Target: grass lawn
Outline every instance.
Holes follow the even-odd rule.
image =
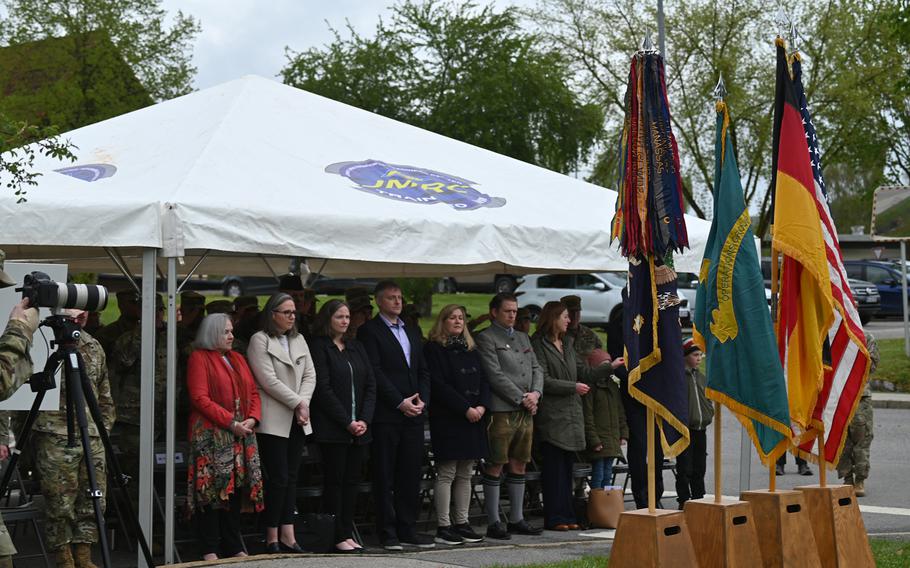
[[[870,543],[877,568],[902,568],[910,566],[910,542],[876,539],[872,539]],[[585,556],[581,558],[550,563],[530,564],[516,566],[512,568],[604,568],[609,565],[608,556]],[[506,566],[496,564],[495,568],[503,568]]]
[[[877,340],[880,352],[880,362],[875,372],[869,378],[893,382],[899,391],[910,392],[910,359],[904,354],[904,339],[887,339]],[[910,565],[910,559],[907,564]]]

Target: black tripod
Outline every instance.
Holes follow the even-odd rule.
[[[90,445],[90,436],[85,408],[88,407],[103,443],[112,477],[119,488],[124,489],[130,479],[121,470],[103,422],[97,400],[86,373],[83,360],[77,348],[78,340],[81,334],[80,327],[70,319],[56,314],[46,319],[41,325],[53,329],[55,339],[50,343],[58,349],[49,356],[43,371],[32,375],[29,381],[32,390],[36,395],[25,423],[17,438],[17,450],[13,453],[0,485],[0,495],[5,493],[22,449],[26,446],[46,392],[56,387],[54,376],[58,367],[63,364],[63,379],[66,383],[67,447],[75,447],[76,428],[78,427],[89,484],[89,496],[92,500],[102,553],[104,568],[111,568],[111,562],[101,501],[103,495],[98,486]],[[130,500],[126,500],[127,516],[137,537],[147,565],[154,566],[152,555]]]

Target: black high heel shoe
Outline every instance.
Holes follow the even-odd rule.
[[[304,554],[308,552],[300,547],[298,543],[296,542],[291,545],[287,545],[279,540],[278,542],[279,546],[281,552],[288,553]]]
[[[279,542],[275,541],[277,542],[266,543],[265,548],[266,554],[278,554],[282,552]]]

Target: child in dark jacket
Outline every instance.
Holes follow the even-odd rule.
[[[714,413],[713,404],[706,396],[706,376],[698,370],[703,354],[692,339],[688,337],[683,343],[685,370],[685,378],[688,388],[690,445],[677,457],[677,470],[676,489],[679,508],[683,509],[685,501],[692,499],[700,499],[704,497],[705,491],[704,479],[706,471],[706,428],[712,422]]]

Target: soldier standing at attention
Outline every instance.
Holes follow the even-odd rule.
[[[112,354],[109,358],[111,369],[116,369],[116,373],[112,373],[111,391],[117,414],[113,429],[114,438],[121,453],[119,460],[123,472],[132,478],[127,488],[134,505],[134,510],[138,510],[139,440],[140,436],[141,366],[141,328],[137,326],[134,330],[122,336],[115,342]],[[164,305],[162,295],[156,294],[156,335],[154,439],[164,434],[164,408],[166,388],[166,328],[163,321]]]
[[[861,497],[865,496],[864,481],[868,477],[870,466],[870,449],[873,436],[873,409],[871,401],[871,388],[867,382],[856,411],[850,424],[841,457],[837,466],[838,476],[844,479],[846,484],[853,485],[856,496]],[[865,336],[866,343],[870,356],[870,375],[875,371],[880,359],[879,351],[876,340],[870,332],[866,331]]]
[[[121,316],[115,321],[101,328],[94,338],[100,343],[106,355],[110,355],[115,342],[125,333],[139,328],[139,320],[141,313],[141,300],[138,294],[133,290],[124,290],[116,293]]]
[[[350,323],[344,338],[351,339],[355,339],[360,326],[372,318],[372,310],[373,312],[372,300],[369,291],[363,287],[353,287],[345,291],[345,296],[350,312]]]
[[[573,338],[576,354],[590,366],[595,367],[610,359],[608,354],[603,349],[603,344],[595,331],[580,323],[582,309],[580,296],[575,295],[566,295],[559,300],[567,307],[570,321],[566,336]]]
[[[312,324],[315,320],[316,308],[316,295],[314,290],[309,288],[304,288],[303,283],[299,274],[288,273],[282,276],[279,280],[279,291],[290,295],[294,301],[297,314],[296,319],[296,324],[298,331],[306,338],[310,336]]]
[[[28,299],[23,299],[13,307],[5,330],[0,338],[0,400],[6,400],[16,392],[32,375],[32,362],[29,353],[33,335],[38,326],[38,309],[29,308]],[[17,551],[0,516],[0,568],[13,568],[12,557]],[[0,288],[12,286],[16,284],[2,269],[6,254],[0,249]],[[8,453],[8,447],[3,446]]]
[[[69,447],[67,437],[67,417],[65,407],[67,383],[64,379],[60,384],[60,411],[40,412],[33,427],[36,455],[35,466],[41,478],[42,492],[45,496],[47,520],[45,527],[48,545],[55,553],[58,568],[96,568],[91,559],[92,545],[98,541],[98,533],[84,459],[83,448],[77,437],[75,446]],[[99,407],[105,427],[109,433],[114,423],[115,414],[104,351],[99,342],[83,329],[76,347],[82,357],[86,373]],[[104,449],[98,430],[86,406],[86,414],[89,418],[90,447],[98,488],[104,496],[107,476]],[[65,310],[63,314],[82,326],[86,320],[86,312],[79,310]],[[103,510],[105,501],[102,496],[101,505]]]
[[[257,296],[248,295],[234,298],[233,307],[234,341],[232,350],[246,356],[247,347],[252,336],[258,331],[260,315]]]

